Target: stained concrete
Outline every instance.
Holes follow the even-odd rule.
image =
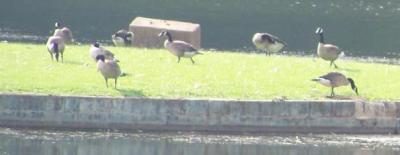
[[[212,132],[263,133],[326,133],[379,134],[396,133],[399,127],[400,103],[392,102],[335,101],[257,101],[223,100],[183,99],[158,99],[144,98],[104,97],[58,96],[11,94],[0,94],[0,126],[6,127],[76,129],[111,129],[131,131],[139,130],[156,131],[193,131]]]

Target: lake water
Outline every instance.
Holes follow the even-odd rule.
[[[82,155],[126,155],[130,154],[151,155],[267,155],[286,155],[290,154],[303,155],[389,155],[400,154],[400,137],[387,135],[358,135],[354,136],[338,135],[264,135],[215,135],[192,133],[130,133],[108,132],[45,131],[43,130],[20,130],[4,128],[0,128],[0,155],[28,155],[32,154],[49,155],[69,155],[73,154]]]
[[[209,0],[115,0],[42,0],[38,1],[28,0],[1,0],[0,11],[0,40],[20,40],[39,42],[44,42],[46,36],[50,35],[55,21],[62,21],[72,29],[77,40],[83,42],[90,42],[94,40],[100,40],[104,42],[110,42],[110,35],[118,29],[126,28],[132,19],[137,16],[169,19],[200,23],[202,27],[202,48],[210,48],[236,50],[254,50],[250,40],[253,33],[258,32],[267,32],[277,35],[288,43],[288,51],[311,53],[315,52],[317,37],[313,34],[317,26],[321,26],[325,28],[327,42],[334,43],[346,51],[346,55],[361,56],[375,56],[397,58],[399,54],[398,40],[400,36],[400,0],[333,0],[329,1],[311,0]]]

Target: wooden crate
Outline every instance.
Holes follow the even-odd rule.
[[[157,48],[163,47],[163,44],[166,39],[165,37],[158,37],[158,35],[162,30],[167,30],[171,33],[173,40],[180,40],[185,41],[192,44],[196,48],[201,49],[201,32],[200,25],[195,23],[191,23],[178,21],[168,20],[156,19],[141,17],[136,17],[129,26],[129,30],[134,33],[134,38],[132,41],[132,45],[136,47]]]

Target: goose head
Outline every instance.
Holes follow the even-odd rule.
[[[157,35],[160,37],[165,36],[170,36],[170,33],[167,31],[163,31]]]
[[[171,34],[167,31],[165,31],[167,30],[163,31],[157,35],[160,37],[165,36],[167,36],[169,42],[172,42],[173,41],[172,38]]]
[[[99,48],[100,47],[100,43],[96,41],[92,43],[93,46]]]
[[[55,22],[55,28],[58,28],[56,29],[61,28],[61,24],[59,22]]]
[[[323,34],[323,29],[324,28],[318,27],[315,32],[315,34],[319,35]]]
[[[97,55],[96,58],[97,61],[101,61],[104,62],[105,60],[105,56],[103,55]]]

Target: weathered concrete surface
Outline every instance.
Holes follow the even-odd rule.
[[[267,133],[271,132],[282,133],[352,133],[356,134],[367,133],[379,133],[383,134],[392,133],[397,133],[400,112],[398,103],[383,102],[379,103],[367,103],[358,101],[246,101],[224,100],[162,99],[132,98],[88,97],[64,96],[24,95],[8,94],[0,94],[0,126],[13,127],[55,128],[68,129],[106,129],[131,130],[174,131],[234,132],[248,132]]]
[[[200,49],[201,47],[201,31],[200,24],[184,22],[169,20],[153,19],[151,18],[137,17],[129,24],[129,30],[134,33],[134,37],[132,43],[133,46],[139,47],[154,48],[158,48],[163,47],[164,41],[167,39],[164,37],[159,38],[158,34],[163,30],[167,30],[171,33],[173,40],[180,40],[185,41],[192,44],[195,48]]]

